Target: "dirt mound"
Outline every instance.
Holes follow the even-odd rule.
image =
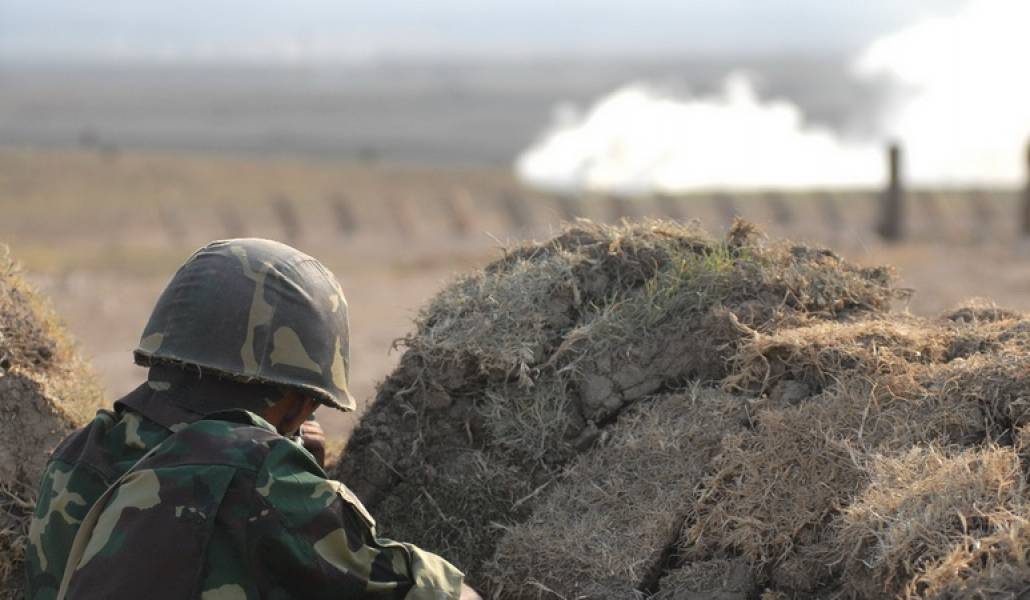
[[[612,228],[580,221],[549,242],[514,248],[493,264],[448,286],[420,313],[397,370],[381,386],[376,400],[350,441],[337,472],[383,521],[386,533],[441,551],[469,573],[472,582],[508,597],[633,597],[657,592],[661,577],[680,563],[677,541],[726,436],[756,428],[755,415],[769,400],[738,372],[752,346],[784,330],[810,330],[828,322],[844,328],[886,317],[892,301],[901,296],[889,268],[859,269],[827,250],[764,241],[749,225],[738,223],[725,240],[715,240],[695,227],[656,222]],[[715,391],[719,386],[745,393],[735,396]],[[806,398],[825,382],[804,391]]]
[[[1030,585],[1030,491],[1030,319],[979,300],[929,320],[891,311],[891,302],[905,294],[893,287],[889,269],[859,269],[826,250],[765,241],[739,222],[725,240],[713,240],[695,228],[656,223],[610,228],[580,222],[549,242],[518,247],[484,270],[452,283],[420,315],[397,370],[382,384],[376,402],[351,439],[337,473],[366,499],[387,533],[442,552],[466,570],[472,583],[501,598],[785,599],[790,598],[1015,598]]]
[[[36,488],[50,450],[76,426],[87,420],[100,405],[101,393],[95,378],[76,353],[50,308],[21,277],[12,261],[4,253],[0,258],[0,598],[20,598],[21,580],[21,563],[29,517],[34,506]]]

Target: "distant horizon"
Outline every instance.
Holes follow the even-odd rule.
[[[883,143],[899,139],[911,150],[905,171],[922,181],[1016,181],[1023,173],[1022,148],[1030,128],[1030,87],[1018,75],[1030,45],[1021,25],[1030,17],[1026,0],[936,0],[918,5],[902,0],[869,0],[861,5],[791,0],[701,2],[689,0],[642,0],[631,7],[613,0],[552,5],[539,0],[485,8],[468,0],[442,0],[404,10],[397,0],[381,0],[376,5],[332,0],[270,0],[252,6],[239,0],[185,0],[174,7],[148,0],[125,5],[107,0],[83,6],[68,0],[0,0],[0,144],[85,144],[108,148],[181,148],[450,164],[515,162],[524,176],[566,187],[697,187],[717,181],[760,186],[783,180],[866,181],[880,176]],[[749,171],[742,172],[740,148],[750,149]],[[789,166],[820,164],[788,176]]]
[[[542,60],[597,60],[626,57],[699,56],[717,58],[764,55],[851,55],[878,37],[922,19],[950,14],[964,4],[964,0],[867,0],[863,3],[772,0],[756,3],[745,0],[640,0],[632,4],[617,0],[569,1],[524,0],[518,3],[463,0],[441,0],[415,5],[397,0],[370,2],[350,0],[266,0],[257,4],[238,0],[183,0],[173,5],[153,0],[138,0],[132,3],[105,0],[83,3],[73,0],[0,0],[0,63],[37,64],[158,64],[170,62],[209,63],[363,64],[414,60],[443,61],[481,60],[519,62]]]
[[[149,56],[112,60],[100,58],[69,58],[7,57],[0,54],[0,68],[81,69],[95,69],[112,70],[142,68],[159,68],[199,70],[242,69],[355,69],[385,67],[488,67],[496,65],[507,67],[531,67],[539,65],[558,67],[579,67],[602,66],[605,62],[623,65],[658,65],[726,63],[759,63],[781,61],[848,64],[854,56],[850,53],[842,52],[813,54],[808,52],[783,50],[774,51],[730,53],[715,55],[703,52],[685,52],[659,54],[637,53],[560,54],[504,55],[487,55],[483,56],[459,55],[422,56],[401,54],[362,58],[278,59],[239,58],[227,57],[216,59],[186,58],[164,58]]]
[[[134,149],[204,151],[231,154],[369,159],[410,163],[507,165],[547,127],[557,106],[569,103],[585,108],[628,81],[644,80],[705,93],[716,91],[727,73],[742,66],[758,75],[759,89],[769,98],[790,98],[804,107],[812,120],[843,129],[876,106],[876,89],[855,84],[839,59],[808,57],[796,60],[767,56],[743,61],[706,59],[702,57],[592,61],[560,60],[536,63],[480,61],[400,61],[355,65],[134,64],[0,66],[0,146],[76,147],[88,143],[130,151]]]

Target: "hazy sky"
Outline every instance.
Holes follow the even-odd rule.
[[[502,2],[487,0],[372,0],[0,0],[0,59],[8,61],[125,60],[328,60],[357,61],[373,58],[472,58],[558,56],[706,54],[729,55],[784,51],[850,55],[877,36],[927,16],[951,13],[963,0],[525,0]]]

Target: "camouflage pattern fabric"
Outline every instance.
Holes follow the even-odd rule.
[[[158,599],[355,598],[458,599],[463,574],[441,558],[416,547],[376,537],[376,523],[345,485],[329,479],[307,451],[252,412],[237,409],[205,414],[194,412],[199,406],[236,406],[265,401],[245,385],[166,366],[153,368],[148,382],[115,404],[115,411],[101,411],[90,425],[72,435],[57,449],[44,475],[26,554],[29,599],[142,597]],[[60,597],[63,578],[66,593]]]
[[[159,298],[134,354],[137,363],[147,366],[163,363],[190,365],[244,381],[257,381],[287,385],[303,391],[325,404],[345,411],[356,407],[349,390],[349,333],[347,301],[337,280],[319,261],[283,243],[260,239],[233,239],[213,242],[198,250],[181,266]]]

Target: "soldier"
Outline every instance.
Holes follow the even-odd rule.
[[[265,598],[332,598],[479,599],[463,582],[463,573],[440,557],[408,544],[376,537],[374,520],[346,486],[328,478],[320,463],[321,429],[309,418],[319,404],[346,411],[356,408],[347,386],[349,362],[347,304],[336,278],[316,260],[288,246],[268,240],[244,239],[213,242],[192,255],[174,276],[159,299],[134,355],[136,363],[150,368],[147,382],[115,403],[113,411],[100,410],[92,423],[68,437],[55,451],[44,474],[26,551],[28,599],[124,598],[230,600]]]

